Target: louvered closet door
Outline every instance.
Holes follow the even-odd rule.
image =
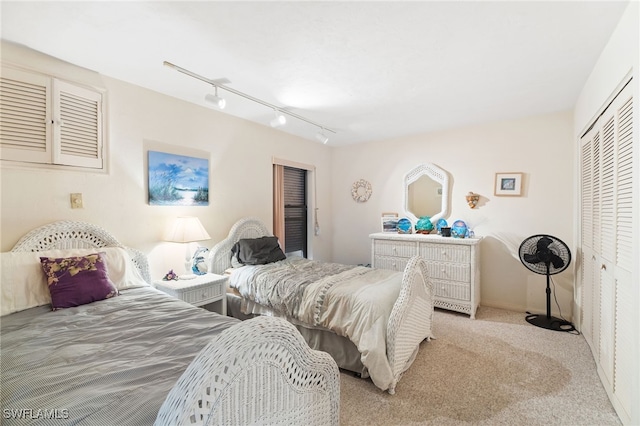
[[[612,115],[605,120],[602,129],[601,191],[601,217],[599,229],[601,242],[600,249],[600,316],[601,320],[600,329],[600,338],[599,357],[603,372],[609,382],[613,384],[615,298],[613,274],[616,238],[615,231],[615,190],[614,186],[615,166],[615,119]]]
[[[633,396],[633,377],[638,375],[638,364],[634,357],[634,339],[638,333],[639,326],[634,324],[633,287],[634,236],[639,232],[634,227],[633,212],[637,202],[633,197],[637,178],[634,174],[634,160],[638,154],[634,152],[633,139],[633,113],[632,82],[620,92],[589,132],[581,139],[581,227],[582,331],[593,352],[601,379],[621,418],[630,419]]]
[[[51,81],[48,77],[11,68],[3,67],[0,79],[0,147],[1,153],[0,158],[8,160],[31,162],[49,162],[51,158],[52,143],[51,118],[48,106],[51,102]]]
[[[59,141],[59,149],[54,152],[53,163],[84,167],[101,168],[103,159],[101,118],[102,114],[102,101],[100,93],[92,91],[57,80],[54,80],[54,137]]]
[[[638,360],[634,358],[632,349],[639,334],[639,327],[633,320],[635,312],[633,304],[633,243],[638,234],[638,229],[634,230],[633,221],[634,201],[633,196],[637,178],[634,174],[634,157],[639,154],[634,153],[633,138],[633,99],[630,86],[615,109],[617,127],[615,161],[616,165],[615,186],[616,223],[615,232],[616,238],[613,276],[615,289],[615,303],[614,392],[629,415],[633,401],[633,376],[638,377]],[[636,394],[635,405],[639,401]]]
[[[599,306],[594,300],[594,293],[599,286],[594,283],[598,281],[594,276],[595,253],[593,248],[594,236],[594,163],[594,141],[599,140],[599,134],[596,130],[595,135],[591,133],[582,139],[581,152],[581,171],[582,181],[581,204],[581,239],[582,243],[581,258],[581,274],[583,283],[581,287],[581,304],[582,308],[580,321],[582,333],[589,344],[594,348],[594,335],[598,335],[599,331],[594,333],[594,316],[595,318],[594,307]]]

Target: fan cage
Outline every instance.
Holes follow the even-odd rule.
[[[536,273],[544,275],[553,275],[564,271],[569,265],[571,261],[571,252],[567,245],[561,240],[556,237],[546,234],[538,234],[526,238],[521,244],[519,250],[519,257],[522,263],[530,270]],[[537,252],[537,246],[539,241],[544,238],[548,238],[552,241],[547,247],[552,253],[558,256],[562,259],[564,264],[560,267],[556,268],[551,262],[548,271],[546,262],[530,263],[524,259],[525,255],[535,255]]]

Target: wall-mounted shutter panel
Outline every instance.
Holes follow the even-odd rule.
[[[104,168],[103,160],[103,98],[100,92],[55,79],[49,76],[3,66],[0,89],[0,159],[22,162],[71,166],[100,169]]]
[[[45,76],[3,67],[0,79],[0,159],[7,160],[42,163],[50,162],[52,139],[50,109],[51,79]]]
[[[60,81],[54,81],[55,95],[54,125],[56,129],[56,135],[59,136],[60,148],[54,157],[54,163],[77,166],[97,168],[102,168],[102,131],[101,127],[102,105],[101,93],[88,90]]]

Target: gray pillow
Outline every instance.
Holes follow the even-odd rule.
[[[273,236],[259,237],[261,238],[243,239],[239,240],[232,248],[231,252],[232,260],[232,265],[236,262],[242,265],[258,265],[271,263],[286,259],[286,257],[279,245],[277,237]]]

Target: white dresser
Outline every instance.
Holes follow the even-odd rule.
[[[435,306],[444,309],[466,313],[473,319],[480,301],[480,246],[481,238],[468,238],[462,239],[431,234],[411,234],[375,233],[370,235],[372,242],[372,267],[376,268],[403,271],[409,259],[418,254],[427,261],[429,274],[432,281],[435,294]]]

